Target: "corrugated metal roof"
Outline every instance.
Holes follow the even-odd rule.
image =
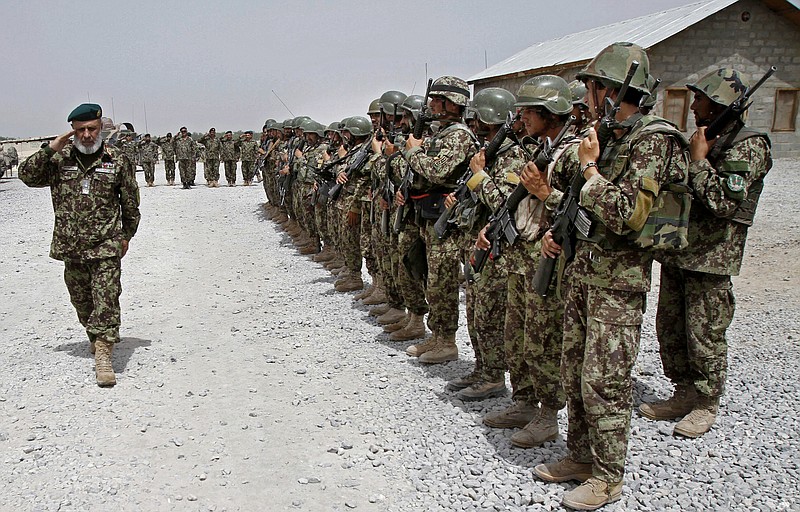
[[[591,29],[536,44],[469,78],[470,83],[485,79],[509,75],[530,70],[589,60],[595,56],[599,50],[615,42],[626,41],[635,43],[646,49],[672,36],[715,13],[737,2],[739,0],[712,0],[692,4]]]

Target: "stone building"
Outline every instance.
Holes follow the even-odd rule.
[[[569,81],[599,50],[616,41],[629,41],[640,45],[648,51],[652,75],[661,79],[655,113],[671,120],[689,135],[696,128],[689,107],[692,97],[685,85],[719,67],[732,66],[740,71],[754,83],[774,64],[779,70],[756,92],[747,123],[750,127],[770,133],[775,157],[800,157],[800,137],[798,133],[800,94],[800,2],[796,0],[712,0],[692,4],[569,35],[534,45],[467,79],[476,92],[487,87],[503,87],[514,93],[527,78],[540,74],[557,74]]]

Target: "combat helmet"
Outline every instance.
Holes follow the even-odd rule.
[[[371,135],[372,131],[372,124],[369,119],[363,116],[354,116],[346,119],[343,130],[348,131],[355,137],[367,137]]]
[[[573,106],[578,105],[582,105],[588,107],[586,101],[587,89],[584,83],[576,79],[568,84],[572,97],[572,102]]]
[[[566,81],[562,78],[555,75],[539,75],[529,79],[521,85],[517,93],[516,107],[532,107],[539,106],[543,107],[553,114],[560,115],[569,114],[572,110],[572,94]]]
[[[380,98],[375,98],[377,99],[372,100],[368,108],[367,115],[373,114],[380,114]]]
[[[298,116],[293,119],[292,122],[293,123],[291,127],[295,129],[300,128],[298,129],[302,129],[302,125],[303,121],[308,120],[311,118],[307,116]]]
[[[512,110],[515,104],[515,98],[513,94],[505,89],[496,87],[488,87],[477,92],[469,108],[475,111],[478,120],[486,124],[494,125],[505,123],[509,111]]]
[[[424,98],[419,95],[410,95],[402,103],[399,108],[408,112],[412,114],[412,116],[415,120],[418,118],[423,102]]]
[[[380,108],[382,108],[385,115],[393,115],[396,109],[399,116],[402,113],[400,109],[401,106],[406,99],[407,95],[398,91],[391,90],[382,94],[380,98],[379,97]]]
[[[264,122],[264,126],[270,126],[275,124],[276,120],[271,118],[269,118]]]
[[[324,131],[327,132],[338,132],[339,128],[340,122],[332,122],[334,123],[330,123]]]
[[[325,126],[309,118],[302,121],[300,127],[304,133],[314,133],[320,136],[320,137],[324,136]]]
[[[460,106],[467,107],[470,96],[470,92],[467,84],[463,79],[452,76],[442,76],[434,81],[430,89],[430,96],[441,96]]]
[[[695,82],[687,84],[687,88],[696,93],[702,93],[709,97],[713,102],[727,106],[737,99],[743,91],[750,87],[748,81],[738,72],[731,68],[719,68],[704,76]]]
[[[649,73],[649,60],[644,50],[638,45],[627,42],[616,42],[603,49],[577,74],[576,78],[584,82],[588,79],[597,80],[607,87],[612,88],[620,88],[624,82],[629,68],[633,60],[638,61],[639,65],[631,80],[629,87],[644,94],[649,94],[649,89],[647,85],[647,77]]]
[[[292,128],[292,123],[293,119],[285,119],[282,124],[283,128]]]

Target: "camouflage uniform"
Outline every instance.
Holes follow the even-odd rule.
[[[365,228],[364,209],[364,204],[368,204],[367,192],[369,177],[369,171],[366,164],[352,171],[348,181],[342,188],[341,196],[336,204],[339,209],[340,221],[340,249],[344,258],[347,269],[352,275],[361,275],[362,263],[364,259],[362,239],[362,233]],[[359,215],[359,223],[355,226],[349,226],[347,220],[348,212],[353,212]],[[348,160],[342,171],[346,169],[355,158],[358,153],[354,153]],[[371,145],[370,136],[362,144]],[[366,221],[368,222],[368,212]]]
[[[242,165],[242,175],[245,183],[250,183],[253,179],[255,170],[254,169],[255,162],[258,157],[259,142],[252,140],[240,140],[238,144]]]
[[[74,149],[65,156],[56,153],[48,146],[28,158],[19,168],[19,178],[29,187],[50,187],[55,216],[53,236],[50,252],[52,258],[65,262],[64,278],[79,319],[91,341],[100,340],[110,343],[119,343],[120,312],[119,297],[121,293],[120,272],[123,240],[130,240],[136,233],[140,219],[138,187],[132,165],[124,156],[116,160],[104,151],[99,158],[80,154]]]
[[[229,185],[235,184],[236,180],[237,162],[239,157],[237,144],[234,140],[224,137],[220,143],[220,157],[223,162],[226,180]]]
[[[168,183],[174,182],[175,176],[175,145],[174,147],[175,138],[159,137],[156,142],[161,147],[161,155],[164,161],[165,167],[165,176]]]
[[[207,182],[215,182],[219,180],[220,176],[219,171],[221,143],[220,140],[207,134],[199,139],[199,143],[205,146],[204,177]]]
[[[176,156],[178,161],[180,177],[182,184],[186,186],[194,184],[195,178],[196,153],[197,149],[195,142],[189,134],[185,136],[177,137],[174,144]]]
[[[298,170],[295,186],[298,187],[300,200],[295,210],[300,211],[304,219],[301,223],[312,240],[319,244],[321,233],[316,221],[315,212],[317,202],[314,187],[317,177],[316,173],[321,167],[324,162],[324,156],[327,151],[327,144],[318,142],[314,147],[305,145],[303,156],[294,160]]]
[[[158,159],[158,146],[155,142],[149,141],[151,142],[144,142],[140,145],[141,155],[141,161],[145,176],[145,179],[148,184],[153,184],[155,177],[155,171],[154,169],[155,163]]]

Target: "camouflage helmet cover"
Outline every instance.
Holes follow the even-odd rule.
[[[379,114],[380,112],[380,98],[375,98],[377,99],[372,100],[368,108],[367,114]]]
[[[572,95],[572,104],[575,105],[581,104],[587,106],[585,98],[587,93],[587,89],[584,83],[576,79],[569,83],[568,86]]]
[[[590,78],[599,81],[608,87],[615,88],[621,87],[625,80],[632,61],[638,61],[639,65],[631,80],[629,87],[645,94],[649,94],[649,89],[647,85],[647,78],[649,74],[649,60],[643,48],[635,44],[627,42],[618,42],[610,45],[602,50],[576,76],[577,80],[585,81]]]
[[[470,97],[470,93],[468,85],[463,79],[452,76],[443,76],[433,81],[430,91],[430,96],[438,96],[446,98],[455,104],[466,107]]]
[[[554,75],[540,75],[531,78],[521,85],[517,93],[517,100],[514,106],[521,107],[527,107],[540,106],[545,108],[550,112],[557,115],[562,115],[570,113],[573,107],[572,102],[572,94],[566,81],[561,77]]]
[[[382,94],[379,99],[380,107],[386,115],[394,115],[395,110],[396,108],[399,116],[401,114],[400,107],[408,96],[402,92],[390,90]]]
[[[477,92],[469,108],[474,109],[478,120],[484,123],[492,125],[503,124],[506,120],[509,111],[513,110],[515,103],[515,98],[513,94],[505,89],[496,87],[488,87]]]
[[[343,130],[348,131],[354,136],[359,137],[365,137],[370,135],[372,131],[372,124],[370,120],[363,116],[354,116],[346,119]]]
[[[741,74],[732,68],[720,68],[709,73],[693,83],[687,84],[687,88],[696,93],[700,92],[706,95],[714,102],[727,106],[738,98],[740,94],[748,88],[749,84],[747,80],[743,78]]]

